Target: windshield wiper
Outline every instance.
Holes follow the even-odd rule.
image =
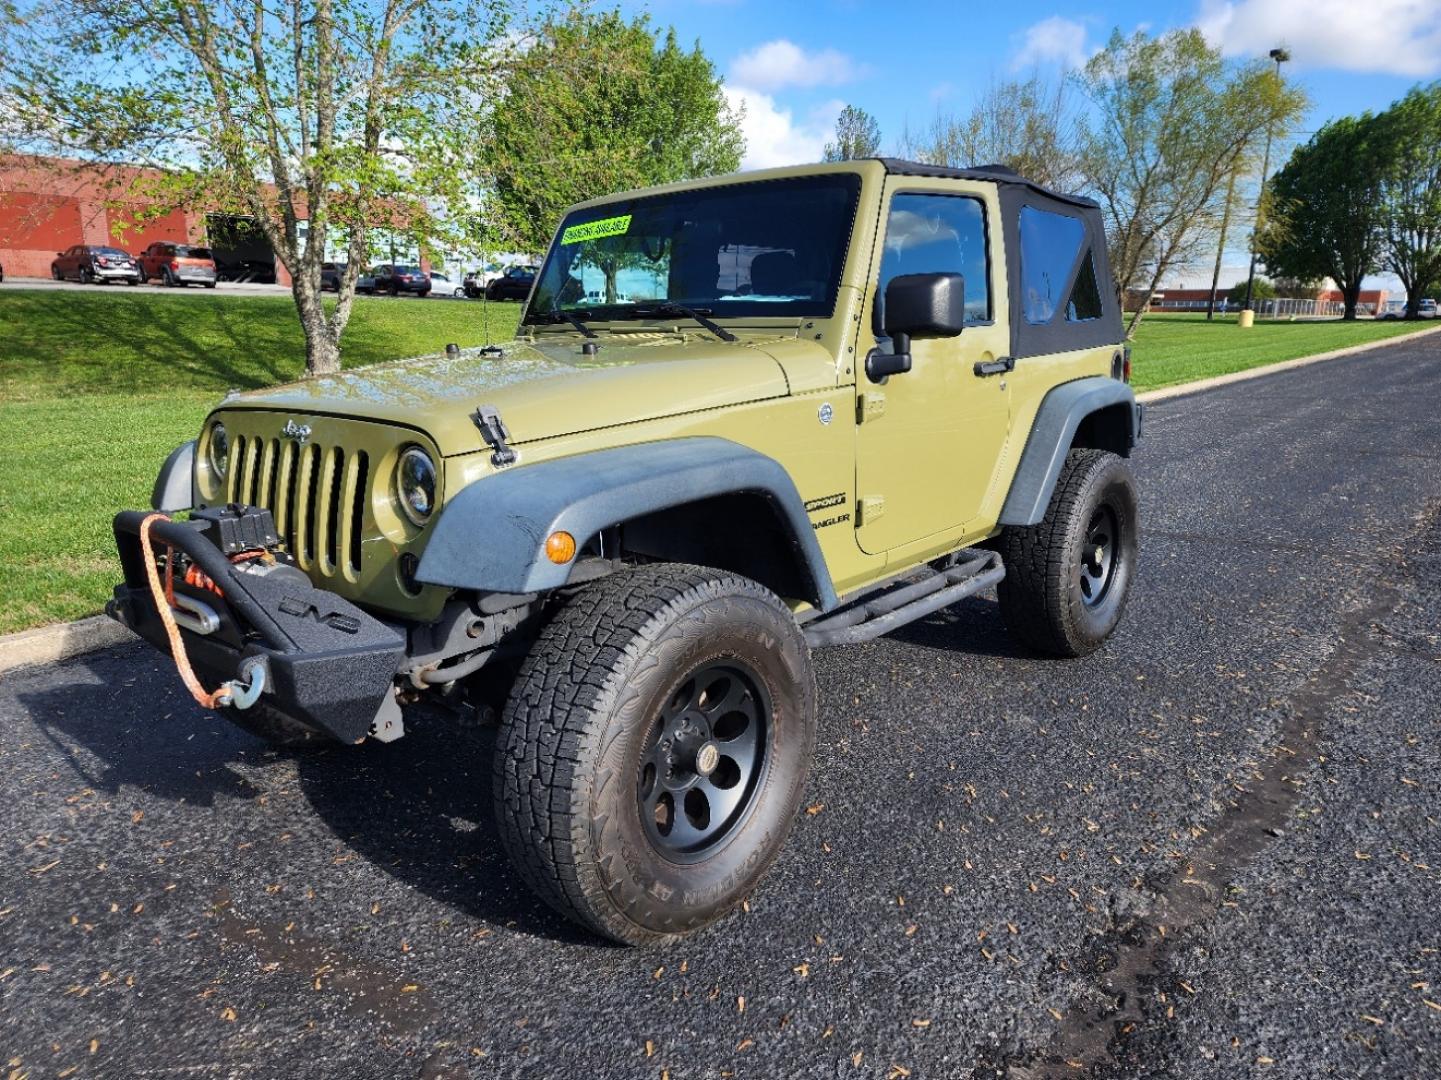
[[[552,323],[562,320],[569,323],[586,337],[593,339],[599,336],[586,325],[581,318],[574,313],[562,308],[556,302],[551,308],[548,314]]]
[[[724,341],[731,342],[738,341],[737,337],[722,326],[707,317],[710,313],[709,309],[695,309],[673,302],[665,302],[652,307],[634,308],[634,316],[644,318],[671,315],[680,315],[690,318]]]

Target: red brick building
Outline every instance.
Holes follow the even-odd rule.
[[[272,280],[288,286],[291,278],[257,230],[235,227],[241,219],[211,212],[203,206],[171,211],[138,225],[137,216],[154,204],[145,197],[146,185],[163,177],[155,170],[124,166],[100,166],[73,160],[14,157],[0,159],[0,261],[7,277],[48,277],[56,253],[76,244],[115,246],[134,253],[157,241],[210,245],[223,274],[235,279]]]
[[[1206,288],[1166,289],[1158,291],[1151,301],[1148,310],[1160,312],[1203,312],[1207,310],[1211,299],[1211,290]],[[1386,289],[1362,290],[1359,300],[1359,307],[1362,312],[1375,313],[1384,309],[1388,296]],[[1324,309],[1324,305],[1344,303],[1340,290],[1324,289],[1305,299],[1323,306],[1318,312]],[[1230,288],[1217,290],[1215,301],[1217,311],[1224,310]],[[1126,310],[1131,311],[1144,299],[1144,293],[1135,293],[1127,297]],[[1287,307],[1298,307],[1297,301],[1281,301],[1278,306],[1280,314],[1288,314]],[[1258,299],[1255,304],[1259,312],[1267,302]]]

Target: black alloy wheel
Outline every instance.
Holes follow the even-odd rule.
[[[1084,604],[1089,607],[1094,607],[1104,602],[1114,582],[1117,565],[1116,551],[1120,541],[1120,525],[1116,508],[1112,505],[1104,503],[1096,507],[1088,524],[1081,551],[1079,584]]]
[[[770,698],[757,678],[741,662],[729,659],[705,664],[687,676],[652,723],[637,778],[637,797],[648,838],[665,857],[683,862],[699,856],[732,833],[744,819],[765,765]]]
[[[997,543],[1007,571],[996,590],[1002,613],[1010,632],[1029,648],[1041,653],[1064,657],[1081,657],[1100,647],[1116,629],[1126,606],[1139,558],[1139,503],[1136,485],[1126,461],[1115,454],[1092,448],[1080,448],[1069,451],[1043,520],[1033,525],[1006,527]]]
[[[524,881],[557,911],[600,935],[636,946],[671,942],[718,919],[750,894],[781,850],[802,799],[816,731],[816,688],[809,650],[792,613],[775,595],[751,579],[703,567],[658,563],[610,575],[578,590],[544,627],[517,675],[497,733],[494,793],[501,840]]]

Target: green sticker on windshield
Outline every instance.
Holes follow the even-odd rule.
[[[563,231],[560,242],[564,246],[623,234],[627,232],[631,221],[631,215],[627,214],[571,226]]]

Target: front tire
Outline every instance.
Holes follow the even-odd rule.
[[[800,804],[815,740],[816,692],[808,647],[791,613],[773,594],[748,578],[698,567],[660,563],[600,580],[573,597],[544,630],[524,663],[504,713],[495,756],[497,820],[504,845],[525,882],[557,911],[598,934],[632,945],[665,944],[721,918],[750,892],[780,852]]]
[[[1125,461],[1115,454],[1095,449],[1070,450],[1043,520],[1034,526],[1005,528],[999,543],[1007,574],[998,586],[998,599],[1007,627],[1021,642],[1037,652],[1062,657],[1081,657],[1099,648],[1116,629],[1127,602],[1139,555],[1139,511],[1135,481]]]

